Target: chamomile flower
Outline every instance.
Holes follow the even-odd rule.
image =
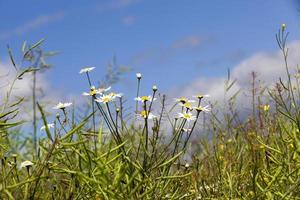
[[[107,95],[103,95],[100,97],[94,100],[100,103],[108,103],[114,100],[116,96],[114,95],[109,94]]]
[[[185,112],[181,113],[178,113],[180,119],[181,118],[182,118],[188,121],[189,123],[189,121],[193,121],[196,120],[196,117],[191,114],[193,113],[189,112]]]
[[[141,97],[136,97],[135,100],[143,103],[149,101],[149,102],[157,100],[155,99],[157,98],[153,98],[150,96],[139,96]]]
[[[53,128],[54,128],[54,123],[50,123],[52,124],[47,124],[48,129]],[[46,129],[46,126],[45,125],[41,127],[40,130],[41,131],[42,131]]]
[[[182,131],[188,133],[189,131],[190,133],[192,129],[188,128],[183,128]]]
[[[79,73],[80,73],[80,74],[89,72],[95,69],[95,67],[88,67],[81,69]]]
[[[144,110],[142,111],[137,115],[139,116],[146,119],[146,118],[151,119],[153,119],[157,117],[150,112],[145,110]]]
[[[121,93],[117,93],[111,92],[109,95],[113,96],[111,97],[116,97],[120,98],[124,95]]]
[[[90,92],[89,93],[87,92],[83,92],[83,95],[86,96],[93,96],[99,94],[101,95],[102,94],[107,91],[111,89],[111,87],[106,88],[102,88],[96,89],[95,86],[93,86],[90,88]]]
[[[270,105],[266,104],[267,105],[261,105],[261,109],[266,112],[268,112],[270,109]]]
[[[188,102],[182,103],[180,101],[180,105],[185,108],[187,108],[191,110],[193,109],[192,104],[190,101],[186,101]]]
[[[22,162],[20,165],[21,168],[28,167],[32,166],[34,164],[30,161],[26,160],[27,161]]]
[[[189,99],[185,97],[181,97],[179,98],[175,98],[175,102],[179,102],[183,104],[188,103],[186,102],[192,103],[196,102],[193,100],[189,100]]]
[[[208,97],[210,97],[210,95],[208,94],[198,94],[192,97],[194,97],[200,99]]]
[[[65,109],[65,108],[70,106],[73,104],[70,102],[64,103],[60,102],[55,106],[54,105],[53,109]]]
[[[202,111],[206,113],[210,112],[211,110],[211,108],[207,105],[203,107],[201,106],[194,107],[195,110],[199,112],[203,112]]]

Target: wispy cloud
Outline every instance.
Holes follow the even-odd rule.
[[[200,46],[201,44],[202,46],[203,38],[201,36],[197,35],[191,35],[189,36],[188,36],[181,38],[173,43],[171,46],[173,49],[192,48],[195,48]]]
[[[63,18],[66,14],[65,12],[58,12],[53,14],[47,15],[43,15],[36,18],[32,20],[25,22],[24,24],[14,28],[10,30],[2,31],[0,31],[0,38],[1,40],[10,38],[10,37],[14,36],[18,36],[24,34],[40,27],[47,24],[52,22],[57,21]]]
[[[131,15],[127,15],[129,16],[124,16],[121,20],[123,25],[126,26],[130,26],[134,25],[136,21],[136,17]]]
[[[127,7],[128,7],[141,1],[142,0],[112,0],[104,2],[104,1],[100,3],[96,6],[98,11],[100,12],[111,11],[121,9]]]
[[[199,35],[188,35],[178,39],[166,46],[160,46],[158,42],[158,47],[154,48],[149,48],[137,53],[137,54],[133,56],[132,60],[133,64],[139,64],[149,62],[156,62],[161,63],[159,64],[165,63],[172,58],[177,55],[178,52],[180,52],[188,50],[193,50],[191,51],[197,50],[203,46],[204,45],[211,41],[211,38],[205,36]]]

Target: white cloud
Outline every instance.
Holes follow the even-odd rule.
[[[32,73],[28,73],[23,76],[21,80],[16,80],[12,90],[9,103],[18,98],[24,97],[25,99],[21,105],[20,109],[20,114],[19,118],[25,120],[31,120],[32,112],[32,103],[31,99],[32,95]],[[52,88],[51,84],[43,74],[38,73],[37,78],[37,92],[38,100],[41,104],[46,105],[46,111],[51,113],[51,105],[55,105],[59,101],[63,100],[63,96],[59,91]],[[7,62],[0,62],[0,97],[2,100],[2,105],[7,94],[10,89],[13,82],[16,76],[16,72],[12,65]]]
[[[249,93],[251,78],[251,72],[256,72],[259,80],[262,80],[262,84],[269,87],[273,86],[275,82],[279,80],[279,77],[286,78],[286,73],[282,54],[279,50],[275,52],[261,52],[257,53],[250,57],[244,60],[237,65],[232,68],[231,73],[231,79],[237,79],[236,83],[228,95],[229,96],[236,92],[238,90],[244,91],[248,90],[248,94]],[[224,98],[225,90],[225,81],[227,80],[227,76],[222,76],[220,77],[212,77],[210,78],[200,77],[192,82],[188,86],[184,86],[179,88],[173,88],[169,93],[170,97],[179,96],[191,96],[197,93],[211,94],[211,102],[217,101],[221,102]],[[289,54],[288,58],[290,71],[291,73],[295,73],[295,69],[300,60],[300,39],[292,42],[287,45],[289,49]],[[241,94],[237,103],[246,105],[249,100],[245,95]],[[179,95],[178,91],[181,91]]]
[[[131,6],[132,5],[136,3],[140,2],[140,0],[111,0],[109,1],[103,2],[98,4],[97,6],[97,10],[101,12],[110,11],[116,10]]]
[[[14,28],[10,30],[2,31],[0,33],[0,38],[1,40],[6,39],[13,36],[17,35],[18,36],[31,31],[49,23],[55,21],[62,19],[66,14],[65,12],[58,12],[53,14],[47,15],[43,15],[36,18],[30,21],[25,22],[24,24]]]

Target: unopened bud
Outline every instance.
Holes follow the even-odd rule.
[[[142,74],[140,73],[136,73],[136,76],[139,81],[142,77]]]

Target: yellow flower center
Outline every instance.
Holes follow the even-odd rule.
[[[183,115],[183,118],[188,119],[192,118],[191,117],[191,115],[186,113]]]
[[[181,103],[186,104],[184,103],[188,102],[188,99],[184,97],[182,97],[178,99]]]
[[[112,99],[108,96],[104,96],[102,99],[104,103],[107,103]]]
[[[140,97],[143,102],[149,101],[151,99],[147,96],[144,96]]]
[[[140,115],[144,118],[146,118],[149,114],[149,112],[145,110],[141,111]]]
[[[182,106],[190,109],[192,108],[192,104],[189,102],[185,102],[187,103],[183,103]]]
[[[91,88],[90,90],[90,94],[89,92],[90,96],[92,96],[96,95],[96,89],[95,88]]]

